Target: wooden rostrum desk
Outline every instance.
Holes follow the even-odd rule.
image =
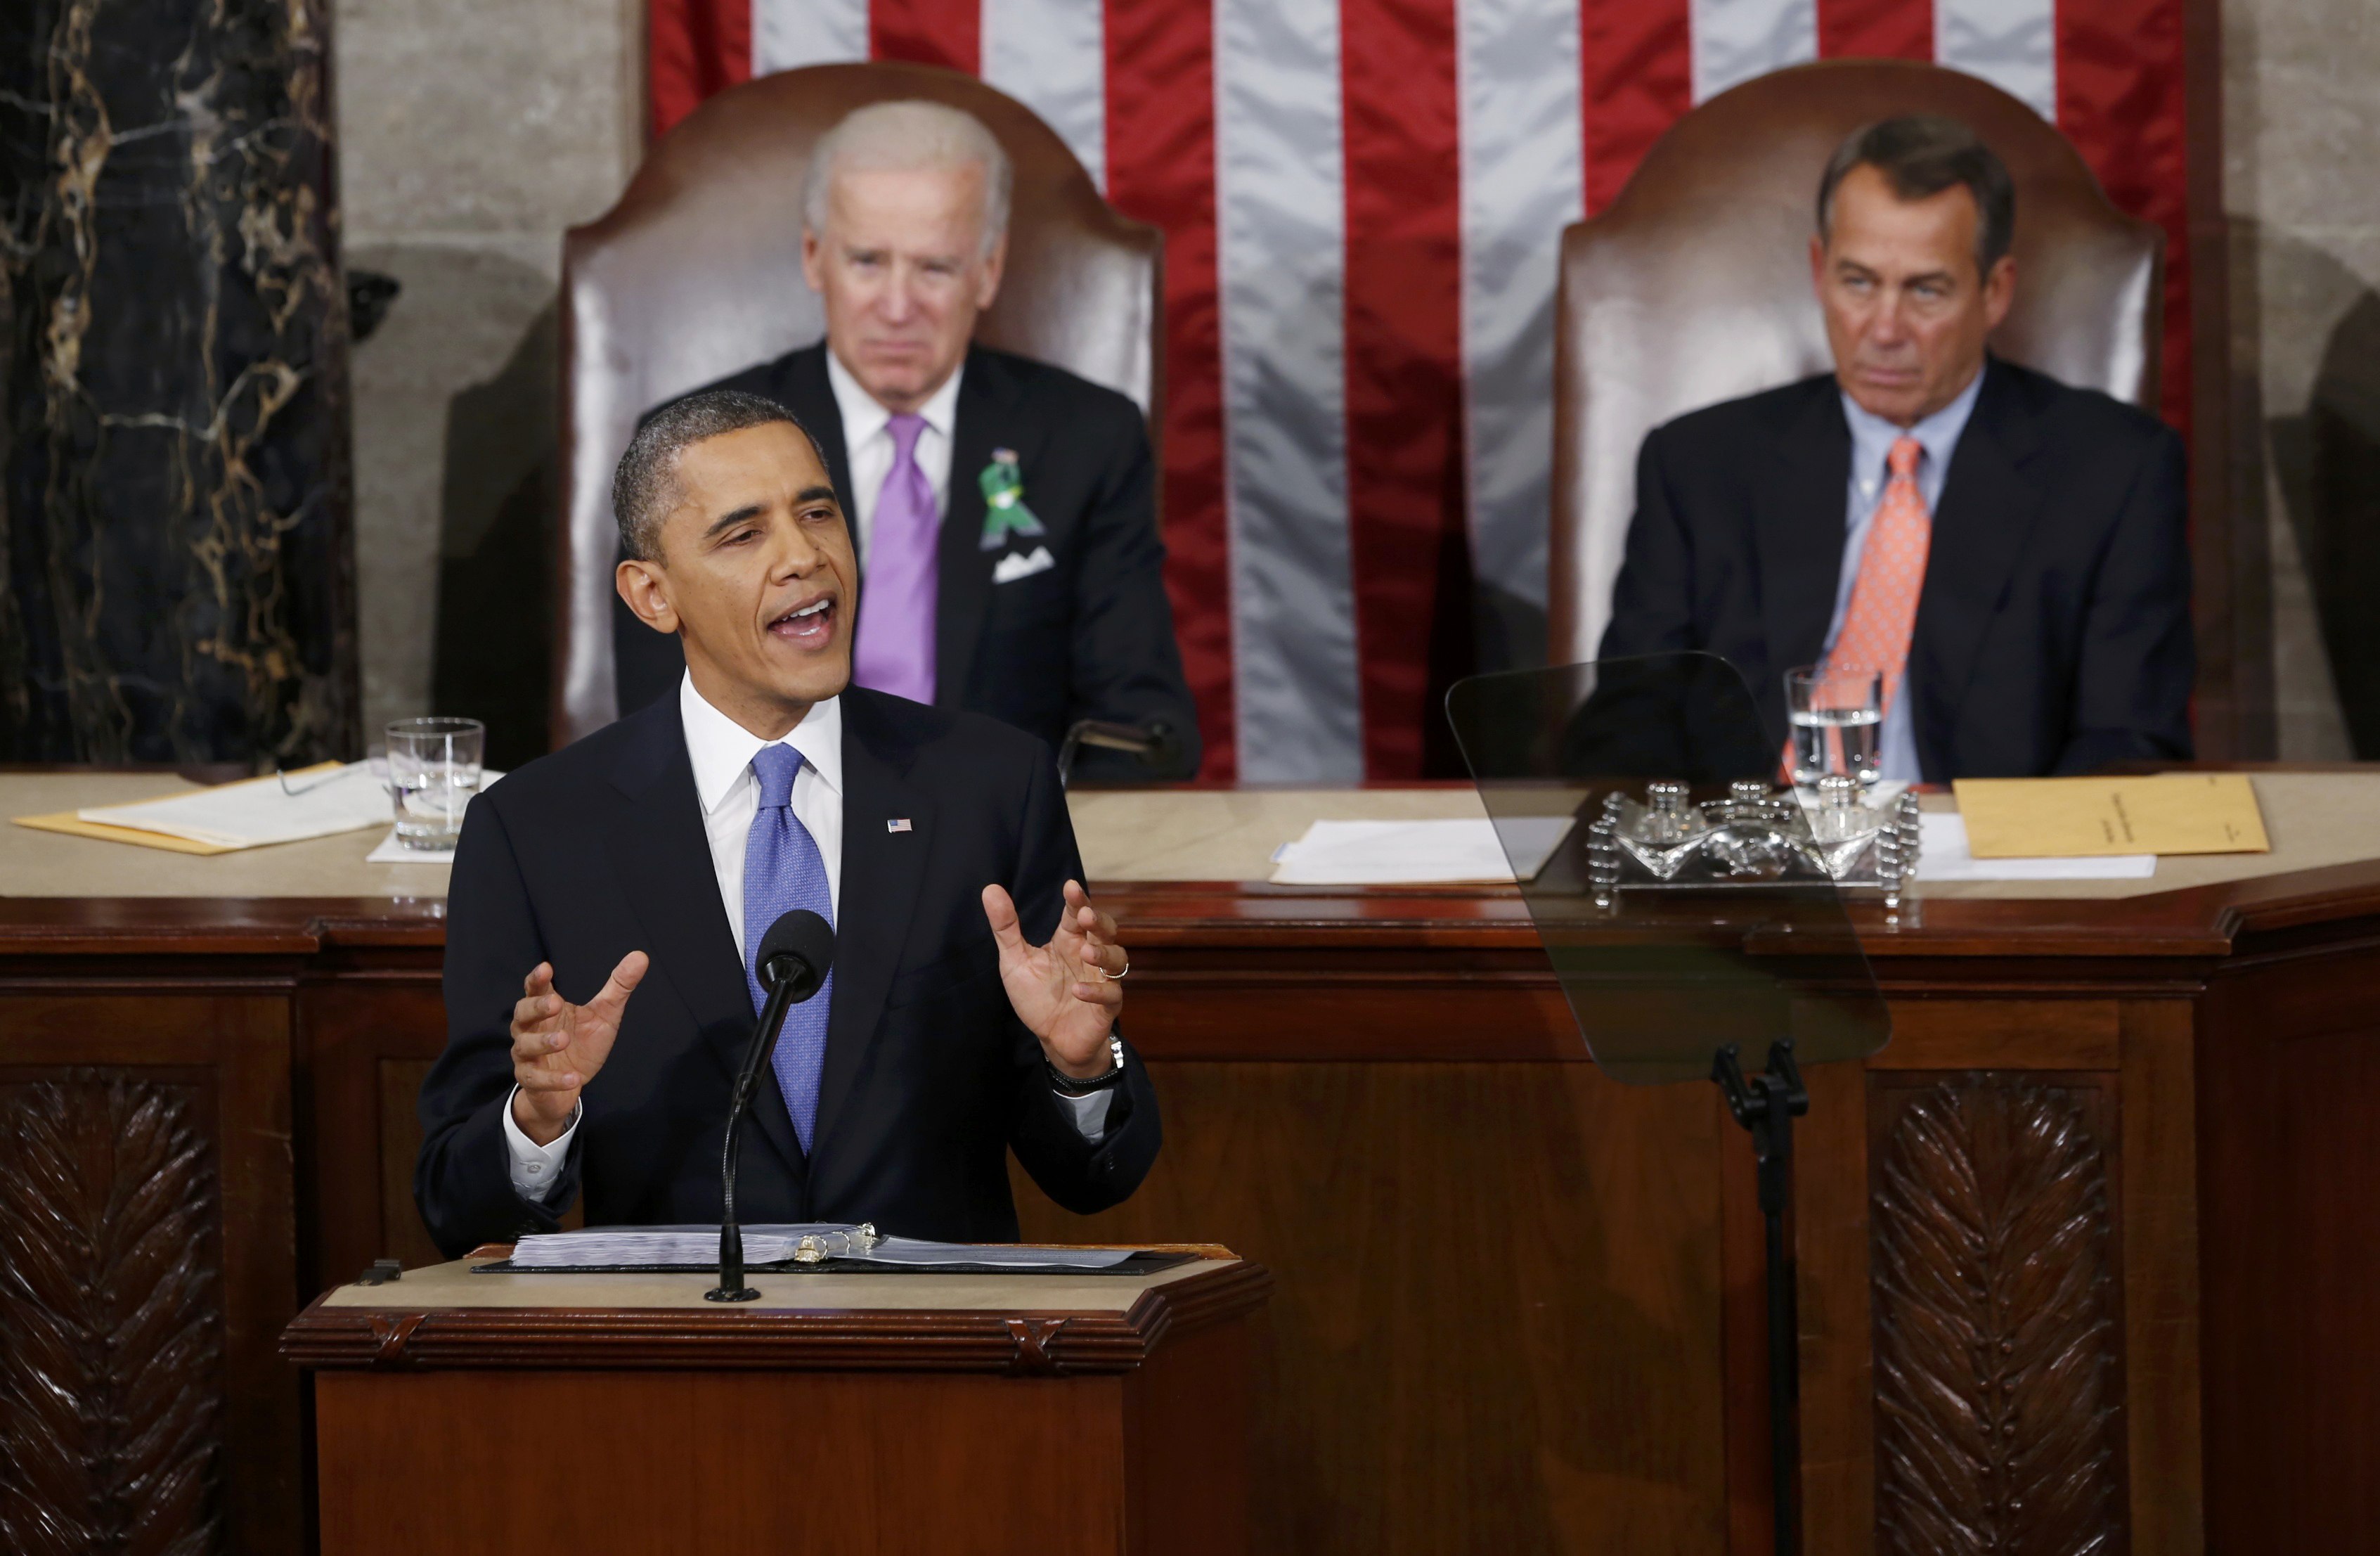
[[[707,1302],[710,1274],[494,1273],[471,1270],[511,1251],[500,1244],[387,1283],[346,1285],[317,1298],[285,1331],[283,1348],[312,1379],[322,1547],[346,1556],[551,1556],[749,1550],[793,1555],[1030,1551],[1036,1556],[1202,1556],[1247,1547],[1249,1330],[1269,1282],[1263,1270],[1215,1248],[1173,1250],[1207,1256],[1146,1275],[752,1272],[758,1298],[746,1307]]]
[[[2380,1229],[2371,1207],[2380,1156],[2368,1113],[2380,1091],[2380,774],[2258,772],[2272,856],[2163,861],[2153,881],[1925,890],[1898,927],[1854,908],[1895,1022],[1891,1044],[1870,1063],[1813,1069],[1795,1208],[1808,1549],[1828,1553],[1935,1549],[2350,1551],[2380,1526]],[[1277,1282],[1259,1346],[1250,1508],[1260,1551],[1758,1551],[1767,1544],[1760,1251],[1748,1147],[1709,1087],[1622,1088],[1587,1064],[1520,902],[1510,889],[1291,891],[1253,884],[1268,850],[1318,815],[1462,814],[1476,802],[1448,790],[1076,796],[1087,867],[1134,954],[1127,1025],[1160,1089],[1168,1141],[1151,1179],[1127,1206],[1085,1222],[1018,1185],[1027,1235],[1058,1241],[1212,1241],[1269,1267]],[[383,1255],[435,1261],[410,1205],[416,1087],[440,1045],[441,871],[360,865],[369,835],[196,860],[0,828],[0,1520],[211,1519],[218,1550],[284,1551],[302,1541],[299,1381],[273,1342],[301,1304]],[[0,777],[8,815],[156,792],[155,777]]]

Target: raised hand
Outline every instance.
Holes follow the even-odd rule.
[[[516,1090],[512,1102],[514,1117],[524,1134],[540,1145],[549,1145],[564,1132],[578,1104],[582,1087],[602,1067],[615,1040],[625,1004],[647,970],[650,959],[639,950],[625,955],[597,995],[587,1005],[572,1005],[554,991],[551,963],[541,963],[525,979],[523,998],[516,1004],[510,1029]]]
[[[1023,938],[1013,900],[997,883],[983,888],[982,902],[998,946],[1002,979],[1014,1011],[1039,1039],[1050,1064],[1070,1076],[1084,1079],[1105,1073],[1111,1066],[1107,1039],[1124,999],[1119,978],[1129,966],[1111,917],[1095,908],[1081,883],[1069,880],[1064,886],[1065,909],[1049,944],[1033,947]]]

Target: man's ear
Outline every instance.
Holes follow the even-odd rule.
[[[1823,300],[1826,291],[1825,282],[1826,250],[1825,239],[1814,232],[1809,240],[1809,261],[1814,292]]]
[[[2004,255],[1997,261],[1985,277],[1983,290],[1987,331],[1998,328],[2012,305],[2015,279],[2015,262],[2012,256]]]
[[[679,618],[669,600],[665,575],[659,564],[632,558],[620,562],[615,571],[615,590],[633,614],[649,627],[664,634],[675,634],[679,629]]]
[[[822,243],[818,234],[805,225],[802,241],[801,263],[806,281],[814,293],[823,296],[823,269],[825,258]]]
[[[977,288],[976,306],[978,311],[989,308],[997,295],[1003,274],[1009,234],[1003,230],[984,260],[980,271]]]

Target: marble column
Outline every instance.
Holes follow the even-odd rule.
[[[261,769],[358,752],[345,313],[331,142],[326,0],[9,0],[0,6],[0,761],[245,761]]]

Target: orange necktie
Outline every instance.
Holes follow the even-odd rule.
[[[1914,477],[1923,446],[1912,436],[1897,438],[1888,454],[1888,481],[1865,539],[1844,621],[1826,661],[1828,665],[1882,671],[1884,709],[1891,711],[1904,673],[1930,547],[1930,519]]]
[[[1831,669],[1846,671],[1844,696],[1858,688],[1864,699],[1866,672],[1882,672],[1882,711],[1890,711],[1904,673],[1930,547],[1930,518],[1914,478],[1923,445],[1912,436],[1897,438],[1888,454],[1888,482],[1864,541],[1842,626],[1821,666],[1822,688]],[[1780,760],[1784,777],[1791,782],[1794,749],[1789,738]],[[1834,768],[1840,771],[1840,734],[1830,731]],[[1824,705],[1838,701],[1821,693]]]

